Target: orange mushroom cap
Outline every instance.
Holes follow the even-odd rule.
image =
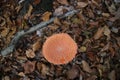
[[[43,55],[45,58],[47,60],[51,63],[58,65],[61,64],[65,64],[71,61],[75,56],[77,52],[77,47],[78,49],[76,42],[66,33],[58,33],[60,34],[55,34],[49,37],[48,38],[43,45],[43,47],[42,51]]]

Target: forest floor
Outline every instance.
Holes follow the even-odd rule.
[[[0,60],[0,80],[120,80],[120,0],[1,0],[0,3]],[[70,35],[78,45],[78,50],[76,55],[74,59],[67,64],[59,65],[55,65],[47,61],[42,54],[42,48],[44,41],[45,43],[46,38],[57,33],[66,33]],[[61,16],[65,16],[66,13],[69,13],[74,10],[78,11],[74,14],[68,15],[62,19]],[[39,24],[41,25],[41,22],[46,22],[45,25],[40,28],[35,29],[36,25]],[[55,17],[52,22],[48,23],[53,17]],[[24,32],[21,37],[19,31]],[[12,48],[9,47],[12,46]]]

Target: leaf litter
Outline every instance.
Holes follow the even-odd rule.
[[[26,30],[39,23],[43,21],[48,21],[52,17],[58,16],[63,15],[67,12],[68,12],[72,10],[80,9],[81,11],[75,15],[72,15],[68,17],[63,19],[59,19],[59,17],[56,17],[56,18],[53,23],[49,24],[45,27],[30,34],[26,35],[18,41],[17,45],[15,48],[14,52],[13,52],[9,55],[5,57],[0,56],[0,79],[3,80],[70,80],[68,79],[75,80],[119,80],[120,68],[119,69],[120,63],[120,34],[120,30],[119,25],[120,27],[120,21],[119,17],[120,9],[119,2],[116,0],[111,0],[107,1],[103,0],[19,0],[9,0],[9,2],[5,0],[4,0],[0,2],[0,51],[6,48],[10,43],[12,39],[18,31],[22,30]],[[63,32],[70,34],[70,35],[76,42],[78,46],[78,49],[77,54],[73,60],[67,64],[61,65],[54,65],[50,63],[43,57],[42,52],[42,46],[46,39],[48,37],[56,33],[60,33]],[[45,5],[48,4],[47,6]]]

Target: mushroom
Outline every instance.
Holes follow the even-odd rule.
[[[47,39],[44,43],[42,49],[42,53],[45,58],[47,61],[56,65],[65,64],[71,61],[72,61],[72,60],[75,56],[77,52],[77,47],[78,49],[76,42],[66,33],[57,33],[59,34],[55,34],[47,38]]]

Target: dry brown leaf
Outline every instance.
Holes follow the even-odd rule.
[[[92,71],[92,70],[89,65],[86,61],[82,60],[82,66],[83,70],[89,73],[93,72]]]
[[[79,74],[79,71],[78,66],[73,66],[72,69],[70,69],[67,73],[67,75],[68,79],[72,79],[72,80],[76,78]]]
[[[17,76],[25,77],[25,74],[22,72],[21,72],[17,74],[19,75]]]
[[[79,8],[83,8],[87,6],[88,4],[89,3],[81,2],[77,2],[77,4]]]
[[[46,65],[42,63],[37,63],[37,68],[42,75],[42,76],[46,76],[44,75],[49,74],[49,67]]]
[[[111,56],[113,57],[115,54],[115,50],[111,45],[109,48]]]
[[[109,28],[107,27],[109,26],[104,26],[104,35],[108,36],[107,37],[107,40],[111,39],[110,38],[110,34],[111,32]]]
[[[108,43],[108,44],[104,46],[101,50],[101,52],[108,50],[110,46],[110,43]]]
[[[0,34],[2,37],[6,37],[7,33],[8,35],[9,29],[9,28],[4,27],[2,31],[1,30]]]
[[[41,40],[36,41],[32,46],[32,49],[34,52],[38,50],[39,50],[40,46],[41,48],[41,43],[39,41]]]
[[[95,32],[94,38],[95,40],[100,38],[103,34],[104,30],[104,27],[100,27],[100,29],[99,27],[96,33]]]
[[[57,0],[58,2],[65,5],[69,5],[68,0]]]
[[[110,15],[109,13],[102,13],[102,16],[107,17],[111,16]]]
[[[54,24],[61,25],[61,23],[59,19],[57,18],[54,19]]]
[[[25,74],[33,72],[35,69],[35,65],[36,61],[32,61],[31,63],[31,61],[27,61],[27,62],[23,64],[24,70],[24,72]]]
[[[25,51],[27,52],[25,53],[28,58],[34,58],[35,56],[35,54],[33,50],[29,49]]]
[[[31,6],[30,4],[29,7],[28,11],[24,16],[25,19],[28,19],[29,16],[30,18],[33,8],[32,4]]]
[[[49,73],[49,67],[44,64],[42,64],[42,68],[41,71],[42,75],[50,74]]]
[[[47,11],[48,12],[45,12],[42,16],[42,20],[44,21],[48,21],[49,20],[52,13]]]
[[[87,54],[88,58],[92,61],[95,61],[95,54],[92,52],[87,52]]]
[[[48,25],[48,28],[51,30],[55,30],[59,28],[59,26],[55,25]]]

